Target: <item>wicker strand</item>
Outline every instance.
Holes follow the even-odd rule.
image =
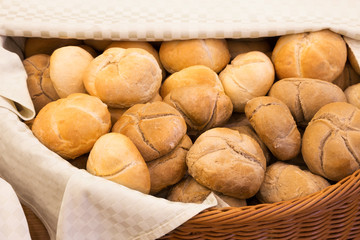
[[[270,204],[261,204],[236,208],[234,207],[217,208],[215,207],[206,209],[160,239],[247,239],[251,240],[268,239],[345,239],[360,239],[360,169],[346,178],[326,188],[321,191],[302,198]]]

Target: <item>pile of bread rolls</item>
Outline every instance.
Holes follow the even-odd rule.
[[[36,112],[36,118],[27,124],[41,143],[70,162],[94,175],[108,179],[135,190],[174,201],[200,203],[211,193],[217,198],[220,206],[240,206],[257,203],[272,203],[306,196],[319,191],[353,173],[360,168],[360,75],[359,64],[341,36],[328,30],[257,39],[199,39],[156,42],[93,40],[78,40],[27,38],[25,45],[23,64],[28,75],[28,87]]]

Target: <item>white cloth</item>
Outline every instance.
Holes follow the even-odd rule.
[[[359,27],[360,29],[359,17],[360,1],[356,0],[271,0],[254,0],[250,1],[228,0],[139,0],[128,1],[124,0],[87,0],[85,4],[84,0],[26,0],[2,0],[0,4],[0,35],[15,36],[30,36],[74,38],[149,40],[159,40],[199,38],[253,38],[257,37],[281,35],[292,33],[318,30],[327,28],[333,31],[355,39],[360,39]]]
[[[80,171],[71,177],[67,185],[63,200],[57,228],[57,239],[65,240],[84,240],[113,239],[157,239],[178,226],[207,207],[216,206],[216,201],[215,196],[211,195],[201,204],[187,204],[176,202],[171,202],[164,199],[158,198],[132,190],[102,178],[91,176],[84,171]]]
[[[10,184],[5,181],[4,179],[0,178],[0,235],[0,239],[22,240],[29,240],[31,239],[27,222],[22,207],[16,194]]]

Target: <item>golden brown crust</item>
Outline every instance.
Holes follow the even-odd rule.
[[[246,134],[253,138],[259,145],[263,151],[263,153],[266,159],[266,162],[269,163],[271,159],[271,154],[267,147],[259,137],[254,130],[250,124],[249,122],[249,125],[242,125],[234,126],[236,125],[229,126],[225,125],[224,127],[228,127],[229,128],[237,131],[241,134]]]
[[[111,126],[110,115],[106,105],[97,98],[82,93],[70,94],[67,98],[59,99],[48,104],[43,108],[40,111],[36,117],[32,126],[32,130],[35,136],[47,147],[61,156],[68,159],[73,159],[81,155],[89,152],[97,139],[104,134],[108,132]]]
[[[211,128],[220,126],[226,122],[231,116],[233,108],[230,98],[223,92],[211,87],[205,86],[195,86],[191,87],[182,87],[172,90],[164,99],[164,101],[178,110],[184,118],[188,127],[188,133],[194,133],[195,135]]]
[[[183,40],[165,41],[161,44],[159,52],[160,59],[164,67],[169,73],[173,73],[181,70],[188,67],[196,65],[204,65],[210,68],[217,73],[221,71],[226,65],[230,60],[230,54],[227,45],[226,40],[222,39],[194,39],[190,40]]]
[[[63,98],[73,93],[86,93],[85,88],[83,82],[83,76],[88,66],[93,59],[92,55],[87,51],[81,47],[77,46],[66,46],[57,49],[53,52],[50,58],[50,77],[54,87],[59,97]]]
[[[245,113],[255,131],[275,157],[280,160],[288,160],[298,155],[300,151],[301,139],[300,132],[298,131],[296,123],[288,107],[281,101],[273,97],[267,96],[257,97],[250,100],[245,107]]]
[[[322,107],[314,116],[306,128],[303,136],[302,147],[302,154],[306,164],[312,172],[334,181],[338,181],[351,174],[355,171],[360,168],[360,152],[358,147],[360,143],[360,110],[356,107],[349,103],[343,102],[330,103]]]
[[[198,182],[204,186],[209,188],[214,191],[222,193],[226,195],[241,199],[245,199],[255,195],[259,188],[263,180],[264,174],[266,167],[266,160],[262,151],[258,143],[252,138],[245,134],[241,134],[237,131],[226,128],[212,128],[199,136],[190,149],[187,155],[186,160],[189,174]]]
[[[272,55],[272,59],[275,67],[276,73],[279,79],[293,77],[300,77],[320,79],[331,82],[339,76],[343,70],[347,57],[347,51],[345,42],[340,35],[328,30],[322,30],[317,32],[293,34],[281,36],[278,40],[274,48]]]
[[[124,108],[133,106],[134,104],[141,103],[145,103],[152,99],[158,92],[162,81],[161,70],[155,58],[149,53],[143,49],[133,48],[126,49],[118,48],[110,48],[94,59],[89,65],[83,77],[85,87],[89,94],[98,97],[110,107]]]
[[[59,97],[55,90],[51,80],[49,72],[50,56],[45,54],[37,54],[25,59],[23,62],[24,67],[27,74],[27,84],[30,96],[34,105],[35,110],[37,114],[47,103],[59,99]]]
[[[118,108],[108,107],[108,109],[111,115],[111,121],[113,126],[119,118],[123,115],[126,110],[130,108]],[[162,99],[160,95],[158,94],[156,94],[154,98],[153,98],[148,102],[161,101],[162,101]]]
[[[269,96],[279,99],[287,105],[291,112],[295,120],[299,126],[306,126],[318,110],[325,105],[332,102],[345,102],[347,101],[344,93],[341,88],[332,83],[317,79],[301,78],[285,78],[274,83],[269,92]]]
[[[172,201],[188,203],[202,203],[208,196],[211,192],[212,191],[208,188],[200,184],[196,181],[189,175],[187,177],[182,180],[172,187],[167,197],[168,200]]]
[[[95,143],[91,151],[90,152],[86,167],[87,171],[94,175],[102,177],[143,193],[148,194],[150,190],[150,174],[145,162],[140,153],[130,139],[124,135],[119,133],[107,133],[99,138]]]
[[[162,77],[165,78],[166,74],[166,72],[160,60],[159,54],[157,50],[148,42],[142,41],[115,41],[113,42],[107,46],[105,50],[109,48],[116,47],[127,49],[128,48],[140,48],[145,50],[152,54],[158,63],[162,71]]]
[[[169,153],[157,159],[147,162],[147,165],[149,169],[151,182],[151,187],[150,194],[154,195],[158,193],[162,190],[169,186],[173,185],[180,181],[185,175],[187,170],[186,161],[186,155],[192,144],[192,142],[189,136],[185,135],[176,148],[175,148]]]
[[[176,109],[165,103],[160,101],[144,104],[137,104],[127,110],[113,126],[112,131],[122,133],[130,138],[135,144],[146,161],[150,161],[160,157],[172,151],[179,143],[186,133],[187,129],[185,121],[181,115]]]
[[[255,97],[266,95],[274,81],[275,76],[274,67],[270,59],[264,53],[257,51],[251,51],[237,56],[219,75],[221,81],[224,88],[225,93],[230,97],[234,107],[234,112],[243,112],[246,102]]]
[[[264,180],[257,195],[256,195],[259,200],[264,203],[275,203],[275,202],[291,200],[297,198],[304,197],[319,191],[331,185],[326,179],[320,176],[314,174],[307,170],[302,170],[297,166],[285,163],[286,162],[277,161],[268,167],[265,176]]]
[[[164,98],[173,90],[177,88],[183,87],[196,86],[207,86],[216,88],[220,91],[224,90],[221,82],[218,76],[214,71],[209,68],[205,66],[199,65],[188,67],[170,75],[169,77],[164,80],[160,89],[160,95]]]

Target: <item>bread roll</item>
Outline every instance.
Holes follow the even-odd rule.
[[[128,108],[117,108],[109,107],[108,109],[111,115],[111,119],[112,125],[114,125],[118,119],[122,116],[127,109],[130,109]],[[154,98],[149,101],[149,102],[162,101],[162,99],[160,95],[158,94],[156,94]]]
[[[227,43],[229,51],[231,56],[231,60],[233,59],[240,54],[241,54],[253,51],[259,51],[264,53],[268,56],[271,55],[272,48],[269,41],[268,40],[263,38],[258,38],[260,39],[227,39]]]
[[[360,168],[359,162],[360,154],[360,150],[358,146],[360,145],[360,110],[351,104],[344,102],[330,103],[322,107],[314,116],[306,128],[303,136],[302,145],[302,154],[306,164],[312,172],[334,181],[338,181],[351,174]]]
[[[269,163],[272,157],[270,152],[267,147],[256,133],[246,116],[245,113],[233,113],[229,120],[221,127],[229,128],[235,130],[236,130],[241,134],[247,134],[255,140],[260,146],[263,151],[267,163]]]
[[[352,85],[348,87],[345,91],[345,95],[348,102],[353,105],[359,108],[360,108],[360,83],[359,83]]]
[[[52,82],[50,78],[49,70],[50,56],[45,54],[37,54],[25,59],[23,62],[24,67],[27,74],[27,85],[30,96],[34,105],[35,111],[37,113],[48,103],[53,101],[59,99],[59,97],[54,88]]]
[[[143,49],[133,48],[126,49],[118,48],[110,48],[97,57],[91,62],[86,71],[83,78],[85,87],[89,94],[98,97],[110,107],[123,108],[130,107],[138,103],[146,103],[158,93],[162,79],[161,74],[161,70],[155,58],[149,53]]]
[[[291,112],[295,120],[299,126],[306,126],[311,119],[320,108],[325,105],[332,102],[345,102],[347,101],[344,93],[341,88],[332,83],[317,79],[301,78],[285,78],[274,83],[269,92],[269,96],[279,99],[287,105]]]
[[[83,93],[76,93],[70,95],[66,98],[59,99],[48,104],[42,108],[36,117],[32,126],[32,130],[35,136],[47,147],[64,158],[68,159],[72,159],[89,152],[98,138],[109,131],[111,126],[110,115],[106,105],[97,98]]]
[[[348,87],[357,83],[360,83],[360,75],[356,73],[353,67],[347,62],[345,65],[343,72],[335,79],[332,83],[340,87],[343,91]]]
[[[87,67],[93,59],[92,55],[84,49],[78,46],[64,46],[66,47],[59,48],[54,51],[50,58],[50,77],[56,91],[58,95],[62,98],[66,97],[73,93],[85,93],[85,88],[83,82],[83,76]]]
[[[147,164],[150,174],[151,183],[150,194],[154,195],[158,193],[162,190],[169,186],[173,185],[180,181],[185,175],[187,170],[186,161],[186,155],[193,142],[188,135],[184,135],[183,139],[179,143],[171,152],[157,159],[147,162]]]
[[[229,128],[237,131],[241,134],[246,134],[251,137],[258,143],[261,148],[266,159],[266,162],[269,163],[272,157],[270,152],[267,147],[256,133],[252,127],[251,125],[242,125],[236,126],[234,125],[230,126],[226,125],[223,127],[227,127]]]
[[[162,77],[165,78],[166,74],[166,72],[160,60],[159,54],[157,50],[148,42],[142,41],[114,41],[106,47],[106,49],[114,47],[125,48],[123,49],[132,48],[140,48],[145,50],[152,54],[158,63],[162,71]]]
[[[112,131],[121,133],[129,137],[137,147],[142,155],[145,161],[150,161],[159,158],[172,151],[179,143],[186,133],[187,129],[185,121],[179,112],[174,108],[163,102],[157,101],[152,103],[142,104],[136,104],[128,109],[113,126]]]
[[[270,59],[264,53],[257,51],[250,52],[238,55],[220,74],[219,77],[226,93],[231,99],[235,112],[243,112],[246,102],[255,97],[267,95],[266,94],[272,85],[275,77],[274,67]]]
[[[286,162],[277,161],[268,167],[266,171],[264,180],[257,195],[256,195],[259,200],[264,203],[273,203],[283,201],[292,200],[292,199],[304,197],[317,192],[331,185],[326,179],[320,176],[314,174],[307,170],[302,170],[297,166],[285,163]]]
[[[49,38],[41,38],[35,37],[33,38],[26,38],[24,48],[24,52],[25,58],[27,58],[33,55],[38,54],[43,54],[50,55],[58,48],[66,46],[77,46],[82,44],[82,41],[77,39],[71,39]]]
[[[348,49],[348,59],[350,64],[354,70],[359,76],[360,74],[360,65],[353,52],[350,47],[346,48]]]
[[[197,182],[189,175],[188,176],[172,187],[167,197],[168,200],[172,201],[188,203],[202,203],[212,192],[218,201],[217,207],[239,207],[246,206],[246,200],[232,197],[211,191],[210,189],[202,185]]]
[[[226,128],[212,128],[199,136],[191,147],[187,154],[186,159],[189,174],[200,184],[214,191],[222,193],[229,196],[241,199],[245,199],[254,196],[258,190],[263,180],[264,174],[266,167],[266,160],[261,148],[257,142],[246,134],[241,134],[237,131]]]
[[[272,59],[275,67],[276,73],[279,79],[285,78],[296,77],[312,78],[319,79],[331,82],[339,76],[343,70],[347,59],[347,50],[345,42],[341,36],[329,30],[323,30],[319,31],[306,33],[293,34],[281,36],[276,43],[272,53]]]
[[[220,126],[226,122],[231,116],[233,108],[230,98],[223,92],[211,87],[205,86],[195,86],[191,87],[183,87],[172,90],[164,99],[164,101],[178,110],[184,118],[187,124],[188,134],[192,135],[196,135],[211,128]]]
[[[118,133],[107,133],[98,139],[90,152],[86,167],[87,171],[96,176],[99,176],[143,193],[148,194],[150,190],[150,174],[145,162],[137,148],[129,138],[122,134]]]
[[[245,113],[255,131],[271,152],[278,160],[288,160],[297,156],[300,151],[301,139],[300,132],[298,131],[296,123],[288,107],[281,101],[276,98],[268,96],[264,96],[262,97],[258,97],[248,101],[245,107]]]
[[[172,187],[167,197],[168,200],[177,202],[192,203],[202,203],[208,196],[211,192],[212,191],[208,188],[200,184],[196,181],[189,174],[188,176]]]
[[[221,71],[226,65],[230,60],[230,54],[228,49],[226,40],[222,39],[192,39],[190,40],[180,40],[166,41],[162,42],[160,47],[159,52],[160,59],[164,67],[169,73],[173,73],[181,70],[188,67],[196,65],[204,65],[210,68],[217,73]]]
[[[108,40],[90,39],[85,39],[84,42],[87,45],[91,47],[100,52],[104,52],[108,45],[109,45],[113,42],[112,40]]]
[[[173,89],[182,87],[197,86],[208,86],[213,87],[219,90],[219,91],[223,91],[224,89],[217,74],[209,68],[205,66],[199,65],[188,67],[177,72],[173,74],[166,78],[162,85],[160,89],[160,94],[162,98],[165,98]]]

